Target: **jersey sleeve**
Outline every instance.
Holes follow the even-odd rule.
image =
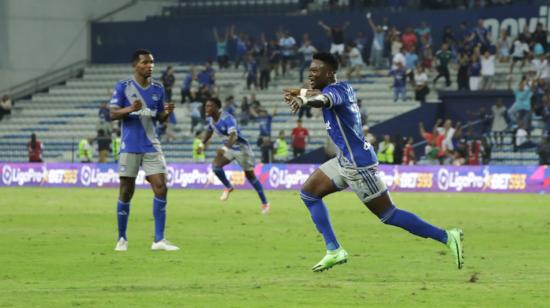
[[[118,107],[122,108],[127,106],[129,104],[125,98],[124,93],[124,86],[122,82],[118,82],[115,86],[114,91],[113,89],[112,97],[110,101],[110,106],[113,107]]]
[[[163,86],[160,86],[160,97],[157,103],[157,114],[160,114],[164,112],[165,111],[164,107],[165,99],[165,91]]]
[[[226,120],[225,118],[225,123],[227,127],[227,133],[230,134],[233,132],[237,132],[237,124],[235,118],[232,116],[227,116]]]
[[[344,91],[343,87],[334,85],[331,85],[327,87],[321,92],[327,97],[328,97],[330,104],[329,109],[338,106],[344,105],[347,101],[346,97],[346,93]]]

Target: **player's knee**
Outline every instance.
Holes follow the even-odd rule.
[[[304,189],[303,188],[300,192],[300,196],[304,203],[308,206],[312,205],[316,202],[322,199],[320,198],[314,194]]]
[[[248,181],[253,182],[256,178],[255,174],[251,171],[247,171],[246,170],[245,175]]]
[[[389,224],[389,221],[397,209],[397,207],[396,206],[392,204],[391,206],[379,214],[378,216],[381,222],[385,224]]]
[[[156,196],[162,197],[166,197],[167,193],[167,187],[165,183],[158,183],[153,186],[153,189]]]

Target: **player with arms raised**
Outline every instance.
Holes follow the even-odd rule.
[[[151,80],[154,64],[153,55],[148,50],[140,49],[132,55],[132,65],[134,69],[133,79],[119,81],[116,85],[110,104],[111,120],[122,120],[121,143],[119,161],[120,188],[117,209],[119,240],[115,248],[116,251],[126,251],[128,247],[126,232],[131,200],[135,189],[135,182],[140,166],[144,169],[147,181],[151,184],[154,193],[153,206],[153,213],[155,224],[155,235],[151,250],[179,250],[179,248],[172,244],[164,238],[164,233],[166,217],[167,192],[166,179],[166,164],[156,132],[157,122],[165,122],[174,109],[174,103],[164,103],[164,90],[161,84]]]
[[[263,187],[254,174],[254,155],[248,142],[242,135],[238,127],[235,119],[231,114],[221,111],[221,101],[216,97],[207,99],[205,106],[205,113],[208,118],[208,127],[200,148],[204,149],[210,139],[215,131],[222,137],[229,137],[224,142],[223,148],[218,149],[212,165],[213,171],[225,187],[220,200],[224,201],[227,200],[230,194],[234,189],[225,174],[223,167],[234,160],[239,164],[244,171],[246,178],[254,188],[258,194],[262,203],[261,208],[261,213],[265,214],[269,212],[270,206],[263,191]]]
[[[377,158],[372,146],[366,141],[363,135],[359,109],[356,103],[356,93],[348,83],[335,81],[338,63],[334,56],[328,53],[316,53],[309,69],[310,89],[285,89],[284,98],[293,113],[297,112],[303,105],[322,109],[328,135],[339,149],[337,157],[326,162],[310,176],[301,189],[301,198],[307,207],[318,230],[323,236],[328,251],[320,262],[313,266],[312,271],[319,272],[329,269],[335,265],[347,262],[348,254],[340,245],[332,228],[328,212],[322,198],[330,194],[350,187],[371,212],[378,216],[383,223],[403,228],[411,233],[424,238],[431,238],[447,245],[452,252],[456,265],[459,269],[463,267],[462,233],[460,229],[443,230],[427,223],[414,214],[397,208],[391,199],[385,184],[379,175]]]

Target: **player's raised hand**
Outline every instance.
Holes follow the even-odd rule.
[[[298,112],[302,105],[302,101],[301,99],[297,97],[293,97],[293,99],[286,103],[288,104],[291,110],[292,114],[296,114]]]
[[[171,113],[173,112],[175,108],[175,104],[172,102],[168,102],[164,104],[164,108],[166,113]]]
[[[283,90],[283,92],[285,95],[288,94],[292,96],[296,96],[300,95],[300,88],[287,88]]]
[[[142,109],[142,104],[141,100],[135,100],[132,104],[131,106],[133,110],[133,111],[137,111]]]

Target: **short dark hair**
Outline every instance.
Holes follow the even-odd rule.
[[[213,102],[220,110],[222,106],[221,100],[220,102],[219,98],[215,97],[210,97],[212,98],[208,98],[207,101],[210,101]]]
[[[131,59],[132,63],[139,61],[140,55],[148,55],[152,54],[149,50],[143,49],[139,48],[141,49],[137,49],[133,54]]]
[[[329,66],[332,71],[336,72],[338,69],[338,61],[334,55],[330,53],[324,52],[320,52],[313,55],[313,59],[321,61],[325,64]]]

